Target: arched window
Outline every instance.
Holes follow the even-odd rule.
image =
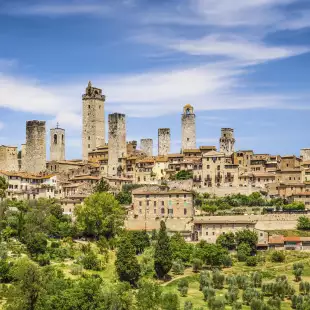
[[[190,114],[190,109],[188,108],[187,107],[186,112],[187,115]]]
[[[62,144],[64,144],[64,135],[62,133]]]
[[[57,134],[54,134],[54,144],[57,144]]]

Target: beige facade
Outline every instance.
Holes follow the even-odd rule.
[[[193,196],[191,192],[180,190],[150,190],[147,188],[140,188],[132,191],[132,197],[133,201],[132,206],[135,219],[136,218],[144,219],[167,218],[165,217],[174,218],[189,218],[194,215]]]
[[[15,171],[19,171],[18,164],[18,148],[14,146],[9,146],[1,145],[0,148],[0,170]]]

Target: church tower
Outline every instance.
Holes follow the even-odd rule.
[[[61,128],[59,128],[58,123],[57,124],[56,128],[51,128],[50,131],[50,161],[64,161],[65,159],[65,130]]]
[[[96,88],[92,86],[91,82],[89,82],[84,95],[82,96],[83,108],[83,122],[82,145],[82,157],[84,161],[88,160],[88,152],[96,148],[105,144],[105,122],[104,109],[105,97],[102,93],[102,89]]]
[[[196,147],[196,127],[194,110],[192,106],[188,104],[183,107],[182,122],[182,151],[186,149],[195,149]]]

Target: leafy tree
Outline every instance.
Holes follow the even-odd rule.
[[[235,235],[236,245],[237,243],[237,249],[239,245],[243,243],[248,244],[251,249],[251,253],[252,255],[256,253],[256,246],[258,241],[258,237],[257,233],[248,229],[244,229],[246,230],[237,231]]]
[[[234,233],[230,232],[226,233],[224,233],[219,236],[216,241],[216,243],[220,245],[228,250],[234,250],[236,246],[235,241],[235,237]]]
[[[227,250],[221,247],[220,245],[216,244],[209,244],[204,241],[201,241],[196,245],[193,257],[201,259],[204,263],[213,267],[214,266],[222,266],[223,264],[223,258],[228,254]]]
[[[137,306],[137,310],[146,310],[144,309],[153,310],[159,310],[160,308],[160,304],[162,291],[160,286],[154,282],[153,282],[149,280],[144,280],[139,283],[138,289],[139,288],[136,295]]]
[[[115,197],[118,202],[122,205],[130,205],[132,202],[132,196],[130,192],[122,191],[118,193],[117,194]]]
[[[191,244],[187,243],[184,238],[180,233],[175,233],[170,239],[170,245],[172,253],[173,260],[180,259],[185,263],[190,261],[193,252],[193,248]]]
[[[94,188],[94,193],[99,193],[108,192],[110,189],[110,187],[108,183],[105,179],[101,178],[101,179],[96,185]]]
[[[200,273],[199,280],[200,288],[198,289],[202,290],[205,287],[210,287],[211,285],[211,276],[209,272],[207,271],[203,271]]]
[[[144,230],[142,231],[135,231],[129,232],[129,237],[131,242],[135,249],[136,253],[137,254],[141,254],[145,249],[146,248],[150,246],[150,239],[146,231]]]
[[[159,230],[157,242],[155,247],[154,262],[154,268],[158,278],[164,278],[170,270],[172,266],[172,253],[170,245],[170,241],[166,231],[166,227],[164,221],[161,221],[160,224],[160,230]]]
[[[184,306],[184,310],[193,310],[193,305],[191,301],[187,300],[186,302],[185,300]]]
[[[233,303],[232,306],[232,310],[241,310],[242,308],[242,303],[238,301],[237,301]]]
[[[166,292],[168,293],[164,293],[161,298],[161,306],[162,310],[179,310],[180,308],[180,303],[178,295],[172,292]]]
[[[116,270],[120,280],[123,281],[129,282],[131,286],[135,287],[136,286],[140,276],[140,267],[137,259],[135,254],[135,250],[131,243],[129,239],[125,237],[120,241],[118,249],[116,255],[116,260],[115,262]]]
[[[203,265],[203,264],[202,260],[198,258],[194,258],[192,264],[192,266],[193,272],[197,272],[201,270]]]
[[[215,297],[214,298],[210,298],[208,301],[208,307],[212,310],[224,310],[225,308],[225,303],[222,299]]]
[[[215,205],[204,204],[201,209],[205,212],[210,214],[214,215],[214,214],[218,209],[219,208]]]
[[[301,277],[303,272],[304,266],[302,263],[295,263],[293,266],[293,275],[295,276],[295,280],[298,282],[301,281]]]
[[[271,255],[270,260],[273,262],[284,262],[285,260],[285,253],[284,255],[283,251],[273,251]]]
[[[238,246],[237,251],[237,256],[239,261],[246,261],[247,259],[251,254],[251,250],[250,246],[246,243],[242,243]]]
[[[192,172],[184,170],[179,171],[175,176],[175,179],[178,180],[183,180],[192,179],[193,177],[193,176]]]
[[[249,305],[250,305],[253,299],[262,299],[262,294],[261,296],[260,292],[253,288],[250,288],[250,287],[243,291],[243,295],[242,296],[244,304]]]
[[[124,223],[125,211],[119,204],[112,194],[106,193],[95,193],[85,199],[84,204],[80,205],[75,208],[76,221],[79,228],[86,236],[98,238],[103,236],[107,239],[115,237],[122,227]]]
[[[310,220],[309,218],[305,216],[302,216],[298,218],[297,223],[297,229],[302,230],[310,230]]]
[[[0,176],[0,200],[4,199],[6,196],[6,192],[8,188],[8,183],[4,177],[2,176]]]
[[[141,276],[150,275],[148,276],[154,275],[154,247],[150,247],[146,249],[140,257],[140,264],[141,272]]]
[[[171,269],[173,273],[179,275],[184,274],[184,273],[185,268],[183,262],[179,259],[175,260],[174,260],[172,264],[172,268]]]
[[[262,300],[255,298],[254,297],[250,303],[250,309],[253,310],[263,310],[263,308],[264,304]]]
[[[204,300],[207,301],[215,297],[216,293],[216,292],[212,287],[208,287],[206,286],[202,288],[202,292],[204,296]]]
[[[282,206],[282,210],[285,211],[301,211],[305,210],[305,204],[301,202],[293,202],[293,203],[285,205]]]
[[[10,272],[12,265],[5,259],[0,259],[0,283],[7,283],[11,281],[12,279]]]
[[[248,257],[247,257],[246,261],[246,265],[249,266],[253,267],[257,265],[257,258],[254,256],[250,256]]]
[[[81,262],[81,263],[85,269],[89,270],[93,270],[98,271],[102,269],[102,265],[101,261],[93,251],[89,251],[82,257]]]
[[[27,239],[27,248],[32,255],[43,254],[46,252],[47,246],[47,240],[46,236],[42,233],[37,233]]]
[[[254,287],[257,288],[258,288],[262,286],[262,273],[258,271],[256,271],[251,274],[251,279]]]
[[[268,299],[267,304],[268,305],[273,309],[277,309],[280,310],[281,308],[281,299],[278,297],[275,297]]]
[[[239,290],[237,286],[230,286],[228,289],[227,293],[225,294],[225,298],[228,303],[228,304],[232,305],[233,304],[237,301],[239,292]]]
[[[222,272],[221,274],[218,270],[216,270],[212,272],[212,279],[213,287],[216,289],[222,289],[224,286],[225,276]]]

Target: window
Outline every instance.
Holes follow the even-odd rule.
[[[165,209],[163,208],[161,208],[161,214],[165,214]]]
[[[210,169],[210,165],[207,165],[207,169]]]
[[[154,214],[156,214],[156,209],[154,209]]]
[[[186,198],[186,194],[184,194],[184,198]]]
[[[179,195],[176,195],[176,198],[179,198]]]
[[[215,232],[213,232],[212,235],[215,235]]]
[[[189,141],[189,138],[187,138],[187,141]]]
[[[173,214],[173,209],[168,209],[168,214]]]
[[[166,205],[165,204],[163,200],[162,202],[162,206]]]
[[[139,201],[139,206],[142,206],[142,201]]]
[[[90,148],[90,144],[88,144],[88,148]]]
[[[156,201],[154,201],[154,207],[156,207]]]
[[[147,201],[147,206],[149,206],[149,201]]]
[[[57,144],[57,134],[54,134],[54,144]]]
[[[206,235],[208,235],[208,232],[206,232]]]
[[[184,215],[187,215],[187,210],[188,209],[184,208]]]
[[[88,136],[88,140],[90,140],[90,136]]]

